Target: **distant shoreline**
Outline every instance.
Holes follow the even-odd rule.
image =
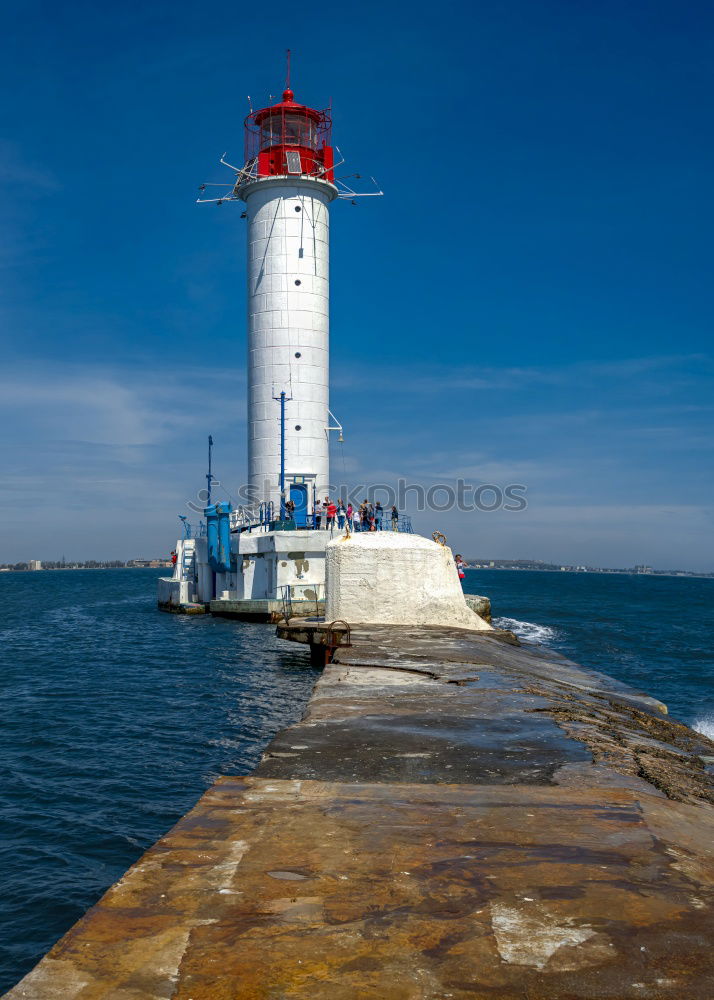
[[[642,572],[634,570],[597,568],[591,567],[580,569],[572,567],[554,569],[550,567],[546,568],[509,566],[472,566],[466,563],[465,568],[472,571],[497,572],[509,572],[551,573],[555,575],[565,574],[609,576],[614,575],[621,575],[650,578],[662,577],[688,579],[714,579],[714,573],[698,573],[691,571],[667,571],[653,570],[649,572]]]
[[[0,573],[30,573],[75,571],[122,570],[151,569],[151,570],[164,569],[173,569],[172,563],[157,565],[123,565],[75,566],[53,567],[43,567],[40,569],[32,569],[28,568],[18,569],[11,567],[0,567]]]

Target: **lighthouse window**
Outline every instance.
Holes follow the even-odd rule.
[[[297,115],[285,115],[284,126],[284,143],[290,145],[297,145],[315,148],[316,144],[316,129],[315,124],[311,119]]]
[[[301,352],[296,352],[294,357],[299,359],[301,356]]]
[[[301,425],[295,425],[295,429],[296,431],[300,431],[302,429]]]
[[[296,279],[294,283],[296,286],[300,286],[301,285],[301,281],[300,279]]]
[[[283,116],[278,113],[267,117],[261,124],[260,148],[264,149],[280,145],[299,146],[317,149],[317,125],[310,117],[293,114],[287,114]]]
[[[299,213],[301,211],[301,207],[299,206],[295,206],[295,211]]]
[[[261,131],[261,148],[263,149],[280,144],[281,138],[281,121],[279,116],[271,116],[262,124]]]

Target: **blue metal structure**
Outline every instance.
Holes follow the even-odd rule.
[[[229,573],[231,566],[231,521],[230,516],[231,506],[228,502],[212,504],[203,511],[206,522],[206,536],[208,540],[208,562],[214,573]]]
[[[207,525],[206,531],[207,535],[208,558],[209,564],[214,572],[226,573],[230,571],[231,567],[230,532],[230,517],[231,505],[227,501],[208,506],[204,509]]]
[[[218,553],[218,519],[215,505],[209,505],[204,510],[204,515],[206,519],[207,527],[207,537],[208,559],[211,567],[215,572]]]
[[[295,507],[293,517],[297,528],[303,528],[308,526],[308,496],[307,485],[303,483],[290,483],[290,500],[294,503]]]
[[[279,481],[280,489],[280,519],[285,520],[286,511],[285,480],[285,403],[293,397],[287,397],[285,391],[282,391],[279,396],[273,396],[275,400],[280,402],[280,477]]]
[[[219,566],[218,572],[230,572],[231,564],[230,519],[231,504],[227,502],[222,502],[215,505],[218,521],[218,557],[217,562]]]

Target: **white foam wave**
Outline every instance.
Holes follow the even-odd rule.
[[[710,739],[714,740],[714,715],[710,714],[694,722],[692,728],[696,731]]]
[[[546,644],[555,640],[558,636],[558,631],[553,628],[535,623],[505,617],[493,618],[494,626],[512,631],[520,638],[532,642]]]

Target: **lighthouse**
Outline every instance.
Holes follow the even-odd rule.
[[[288,85],[279,102],[250,114],[245,121],[245,165],[235,193],[245,202],[247,218],[247,264],[248,484],[251,503],[270,502],[276,513],[290,500],[295,504],[295,524],[306,525],[315,497],[322,499],[329,486],[329,212],[331,202],[341,194],[335,184],[330,113],[298,103]]]
[[[213,482],[210,435],[207,501],[200,524],[190,525],[181,513],[184,533],[172,555],[173,575],[158,580],[158,603],[161,610],[214,614],[254,621],[275,621],[298,616],[404,624],[423,622],[489,629],[466,605],[452,555],[438,531],[433,541],[412,535],[409,517],[392,518],[392,530],[354,533],[329,486],[329,434],[342,429],[329,408],[329,210],[334,199],[380,196],[382,191],[357,192],[337,176],[331,136],[331,114],[297,102],[288,80],[281,100],[249,114],[245,121],[245,156],[242,168],[220,160],[236,173],[229,192],[197,201],[243,202],[247,224],[247,330],[248,502],[235,506],[231,498],[211,502]],[[337,517],[320,518],[315,506],[328,495]]]
[[[234,179],[218,197],[198,197],[198,202],[243,203],[247,229],[247,481],[239,502],[229,495],[212,498],[209,443],[208,499],[201,522],[191,525],[181,514],[185,535],[176,545],[173,577],[159,580],[159,606],[167,610],[198,608],[237,617],[266,620],[302,604],[314,611],[324,598],[325,549],[333,533],[315,510],[329,494],[329,433],[343,429],[329,409],[329,211],[334,199],[382,195],[380,190],[357,192],[335,175],[336,162],[331,139],[331,113],[296,102],[289,77],[280,101],[251,112],[244,121],[244,165],[238,168],[222,157],[221,162],[234,171]]]

